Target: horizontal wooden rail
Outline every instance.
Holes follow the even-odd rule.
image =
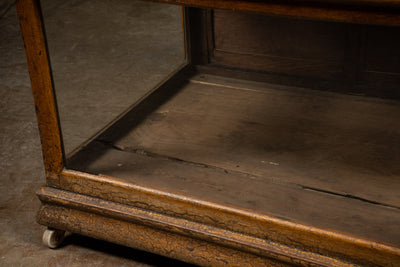
[[[251,1],[229,0],[152,0],[152,1],[196,7],[218,9],[224,9],[269,14],[274,15],[294,17],[306,19],[323,20],[354,23],[361,24],[370,24],[394,26],[400,26],[400,1],[394,0],[386,0],[382,1],[374,0],[352,0],[348,1],[344,0],[329,0],[325,1],[317,0],[303,1],[305,0],[279,1],[259,1],[255,0]]]

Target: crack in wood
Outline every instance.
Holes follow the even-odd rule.
[[[400,210],[400,207],[399,207],[392,205],[371,200],[363,198],[350,194],[344,193],[340,193],[311,187],[300,185],[302,189],[327,194],[353,199],[371,204],[382,206],[395,209]]]
[[[197,167],[214,169],[226,173],[232,173],[245,176],[248,178],[264,182],[266,177],[261,177],[251,174],[235,170],[227,169],[220,167],[203,163],[188,161],[180,158],[163,155],[148,151],[141,148],[132,148],[128,147],[126,148],[120,147],[110,142],[102,140],[95,140],[113,149],[124,152],[136,154],[153,158],[157,158],[190,165],[197,166]],[[350,194],[331,191],[318,188],[311,187],[300,184],[288,182],[278,181],[277,180],[269,177],[268,182],[276,184],[298,188],[304,190],[316,192],[336,196],[356,200],[366,203],[381,206],[398,210],[400,210],[400,207],[380,202],[375,201]]]

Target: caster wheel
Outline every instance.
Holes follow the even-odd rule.
[[[45,245],[52,249],[56,248],[61,244],[64,239],[65,235],[65,231],[62,230],[48,229],[44,231],[44,232],[42,240],[44,245]]]

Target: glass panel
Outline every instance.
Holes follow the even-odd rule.
[[[123,0],[116,1],[94,0],[87,1],[77,0],[73,1],[43,0],[41,2],[58,104],[66,154],[70,153],[83,142],[87,140],[152,89],[170,74],[184,64],[185,59],[181,7],[177,6],[141,1]]]

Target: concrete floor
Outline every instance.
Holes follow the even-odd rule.
[[[35,194],[36,190],[45,182],[39,137],[36,121],[28,71],[13,0],[0,0],[0,229],[0,266],[189,266],[187,264],[140,251],[76,235],[69,235],[60,249],[52,250],[42,245],[41,238],[45,227],[38,225],[35,221],[35,216],[40,204]],[[80,105],[61,104],[61,117],[67,121],[63,130],[67,139],[71,136],[66,142],[69,150],[97,130],[100,125],[88,127],[84,120],[69,129],[64,129],[81,114],[87,114],[87,110],[82,109],[72,113],[78,106],[82,107],[89,106],[96,110],[94,104],[85,104],[87,100],[103,91],[99,88],[95,91],[87,88],[97,88],[101,82],[93,82],[102,74],[97,72],[93,78],[82,78],[86,84],[85,89],[88,93],[79,97]],[[88,69],[88,66],[78,66],[75,61],[80,58],[69,58],[61,54],[61,60],[52,62],[55,68],[55,78],[59,80],[60,87],[69,85],[65,81],[72,80],[74,86],[74,72],[66,73],[65,69]],[[138,84],[144,83],[133,63],[134,57],[120,57],[114,62],[123,62],[116,70],[120,75],[112,83],[122,85],[119,90],[131,82],[129,73],[135,75]],[[157,75],[152,77],[143,90],[136,91],[131,97],[129,103],[155,84],[160,77],[177,65],[164,65],[158,68],[148,61],[146,67],[141,69],[147,72],[157,70]],[[54,10],[72,10],[73,14],[80,14],[72,7],[88,1],[63,1],[69,4],[64,4],[60,1],[47,1]],[[106,122],[128,104],[125,102],[110,111],[105,111],[97,122]],[[143,17],[160,17],[158,12],[143,12],[145,6],[141,5]],[[60,91],[59,95],[68,100],[75,94],[71,91]],[[61,63],[65,60],[72,59],[72,66],[63,68]],[[141,27],[140,39],[153,37],[145,34],[145,27]],[[155,41],[152,46],[155,50],[166,51]],[[59,17],[53,16],[55,23],[62,26],[64,22]],[[167,55],[164,60],[172,59],[175,52]],[[86,119],[92,119],[100,115],[93,113]],[[114,103],[119,103],[120,97],[109,100]],[[83,44],[81,54],[88,55]],[[128,9],[123,6],[119,9],[124,12]],[[118,72],[121,67],[125,72]],[[68,75],[63,79],[63,72]],[[54,53],[50,44],[50,52]],[[110,87],[110,82],[104,85]],[[49,26],[50,31],[53,26],[57,24]],[[138,10],[131,8],[132,12]],[[89,56],[95,58],[91,53]],[[79,129],[84,130],[78,133]]]

